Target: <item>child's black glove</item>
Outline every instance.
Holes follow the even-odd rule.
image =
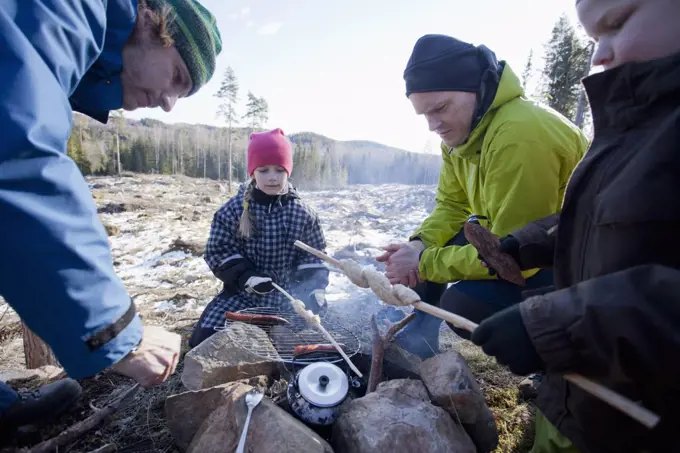
[[[519,304],[516,304],[486,319],[472,332],[471,341],[480,346],[487,355],[494,356],[499,364],[505,365],[515,374],[524,376],[542,370],[544,366],[528,334],[521,316]]]

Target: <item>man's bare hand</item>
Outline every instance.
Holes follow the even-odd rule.
[[[385,252],[377,257],[376,256],[376,261],[381,262],[387,262],[392,255],[396,252],[403,247],[409,245],[406,243],[392,243],[388,245],[381,247]]]
[[[144,326],[143,339],[137,350],[131,353],[112,367],[114,371],[133,379],[143,387],[148,388],[156,386],[164,382],[175,371],[179,358],[181,343],[181,337],[177,334],[169,332],[159,326]]]
[[[401,284],[413,288],[420,282],[419,268],[419,256],[421,251],[426,247],[421,241],[412,241],[407,243],[393,243],[383,247],[386,252],[375,259],[380,262],[386,262],[386,276],[392,284]]]
[[[423,242],[419,240],[413,240],[415,241],[400,243],[392,243],[386,246],[381,247],[386,252],[381,255],[375,258],[379,262],[388,262],[391,256],[404,247],[412,247],[417,249],[419,253],[426,248]]]

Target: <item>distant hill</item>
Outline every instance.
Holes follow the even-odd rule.
[[[371,141],[354,140],[350,141],[337,141],[316,133],[308,132],[291,134],[291,141],[304,149],[312,148],[328,154],[338,159],[343,167],[347,169],[347,183],[354,184],[399,183],[408,184],[433,184],[437,182],[441,161],[441,157],[437,155],[415,153]]]
[[[227,128],[207,125],[171,124],[149,118],[138,120],[114,117],[105,125],[79,114],[75,114],[73,131],[69,140],[68,151],[85,174],[115,174],[118,151],[123,170],[172,174],[184,174],[189,176],[226,179],[228,174],[228,135]],[[433,184],[437,182],[441,160],[440,156],[412,152],[365,140],[338,141],[313,132],[302,132],[288,135],[295,146],[293,180],[301,188],[311,188],[357,184],[401,183],[406,184]],[[233,128],[231,142],[232,156],[232,174],[235,181],[245,179],[246,138],[252,130],[245,128]]]

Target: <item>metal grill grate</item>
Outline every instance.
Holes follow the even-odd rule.
[[[277,308],[261,307],[242,309],[237,313],[256,315],[268,315],[280,317],[288,321],[290,325],[273,326],[254,322],[246,323],[258,327],[266,333],[276,351],[272,350],[269,344],[263,344],[263,340],[251,337],[247,338],[238,334],[238,329],[228,329],[229,326],[240,321],[226,320],[224,326],[218,330],[226,330],[229,338],[237,344],[268,360],[294,364],[307,364],[322,361],[333,363],[340,362],[344,360],[334,348],[332,352],[316,352],[295,356],[294,352],[295,346],[308,346],[318,344],[330,344],[329,340],[320,332],[314,328],[293,311],[283,311]],[[342,347],[347,356],[351,357],[359,352],[361,346],[359,338],[349,330],[336,322],[322,318],[321,322],[323,326]]]

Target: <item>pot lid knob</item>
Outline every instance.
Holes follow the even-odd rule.
[[[330,363],[322,362],[317,362],[307,366],[300,371],[298,378],[298,390],[305,400],[314,405],[321,407],[331,407],[340,403],[347,395],[349,388],[349,384],[347,376],[339,367]]]
[[[325,389],[328,384],[330,381],[330,380],[327,375],[323,375],[319,377],[319,384],[322,389]]]

